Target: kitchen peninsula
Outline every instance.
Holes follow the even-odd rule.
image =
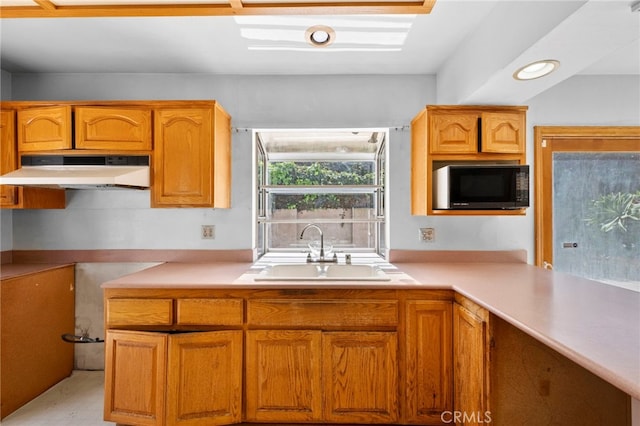
[[[428,424],[465,423],[521,424],[526,420],[538,424],[552,418],[557,422],[588,424],[630,424],[640,398],[640,293],[526,265],[524,252],[392,252],[388,258],[397,269],[388,282],[256,282],[249,263],[166,263],[104,284],[106,337],[105,419],[125,424],[196,424],[206,418],[209,424],[227,424],[244,422]]]

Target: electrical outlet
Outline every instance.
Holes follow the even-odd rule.
[[[435,228],[420,228],[419,231],[419,237],[422,242],[434,242],[435,240]]]
[[[201,238],[204,239],[214,239],[215,237],[215,226],[213,225],[202,225],[201,228]]]

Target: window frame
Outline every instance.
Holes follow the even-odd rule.
[[[373,129],[358,129],[352,131],[373,131],[382,133],[384,137],[380,142],[373,159],[346,158],[343,162],[367,161],[373,163],[374,175],[374,183],[369,185],[311,185],[305,186],[271,185],[268,181],[268,163],[273,162],[289,161],[308,162],[339,162],[340,157],[335,155],[316,153],[312,155],[296,156],[277,155],[273,160],[269,160],[268,156],[259,138],[259,134],[271,131],[283,131],[270,129],[254,130],[254,160],[253,164],[254,176],[254,183],[253,194],[255,198],[254,207],[254,241],[256,253],[258,257],[271,252],[299,252],[304,250],[293,247],[285,248],[277,248],[271,247],[269,227],[273,224],[282,224],[286,223],[304,225],[311,223],[320,225],[332,223],[357,224],[367,223],[373,226],[373,236],[372,247],[349,247],[348,249],[336,248],[338,252],[342,251],[375,253],[384,257],[387,247],[387,231],[388,219],[386,209],[387,203],[388,171],[385,169],[388,163],[388,150],[389,128],[377,128]],[[309,220],[291,219],[274,219],[269,217],[268,209],[270,194],[287,194],[285,193],[329,194],[343,194],[347,193],[360,194],[371,194],[373,203],[373,219],[313,219]],[[326,129],[326,131],[345,131],[342,129]],[[304,133],[306,129],[298,129],[294,132]]]

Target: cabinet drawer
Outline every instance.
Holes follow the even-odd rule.
[[[243,303],[242,299],[216,299],[196,298],[194,299],[177,299],[177,306],[176,315],[177,324],[184,325],[242,325],[243,321]]]
[[[310,327],[335,326],[339,327],[358,326],[394,326],[398,324],[398,302],[393,300],[289,300],[249,300],[247,310],[248,324],[263,326],[301,326]]]
[[[173,325],[173,299],[108,299],[106,302],[106,321],[108,326],[121,325]]]

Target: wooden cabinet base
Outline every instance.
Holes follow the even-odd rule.
[[[174,425],[193,426],[238,423],[241,419],[242,363],[242,332],[237,330],[178,334],[119,330],[109,330],[106,335],[104,419],[130,425]]]
[[[73,370],[74,346],[63,341],[60,336],[74,330],[75,314],[74,265],[2,280],[0,290],[0,406],[0,419],[5,417],[61,380],[69,376]]]
[[[17,192],[15,204],[9,205],[1,205],[2,208],[25,209],[64,209],[66,206],[66,199],[65,190],[63,189],[36,187],[16,187]]]
[[[491,316],[492,330],[495,343],[491,350],[491,412],[492,424],[531,425],[561,424],[600,425],[631,425],[630,404],[630,397],[623,392],[552,349],[499,318]]]

